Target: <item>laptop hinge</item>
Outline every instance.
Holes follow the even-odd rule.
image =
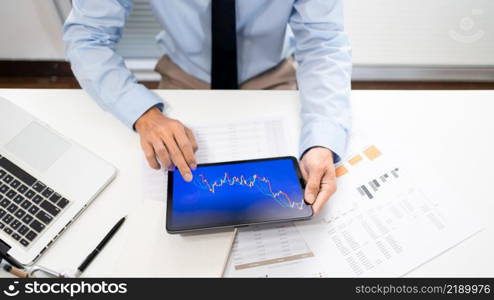
[[[6,261],[13,266],[19,268],[23,268],[23,266],[16,260],[8,254],[8,251],[12,248],[1,239],[0,240],[0,258],[5,259],[5,261]]]

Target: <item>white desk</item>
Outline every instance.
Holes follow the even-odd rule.
[[[424,169],[424,181],[432,173],[437,172],[441,177],[439,185],[446,189],[450,189],[480,208],[480,218],[489,219],[487,229],[444,254],[413,271],[409,276],[494,276],[494,262],[491,257],[494,250],[494,205],[491,180],[494,167],[494,142],[492,138],[494,130],[494,91],[354,91],[352,99],[355,123],[364,124],[367,131],[382,144],[400,153],[404,159],[420,161],[418,168]],[[0,96],[10,99],[60,132],[78,142],[115,165],[119,170],[118,177],[40,260],[40,264],[59,270],[75,268],[119,217],[128,213],[134,205],[141,201],[140,174],[142,158],[137,136],[108,114],[104,112],[81,90],[30,90],[0,89]],[[171,114],[185,122],[232,120],[248,117],[261,117],[280,113],[292,117],[293,121],[288,127],[291,153],[297,149],[299,103],[296,92],[244,92],[184,91],[158,91],[171,105]],[[116,236],[88,269],[84,276],[111,276],[111,269],[124,242],[123,233]],[[2,277],[9,275],[1,272]]]

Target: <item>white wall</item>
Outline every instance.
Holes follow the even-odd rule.
[[[494,0],[344,0],[345,6],[346,27],[352,42],[354,62],[357,65],[381,65],[446,66],[494,66]]]
[[[472,66],[477,67],[494,66],[494,0],[345,0],[346,27],[352,42],[355,66]],[[0,59],[64,59],[63,46],[61,39],[61,23],[52,0],[0,0]]]
[[[0,5],[0,59],[35,60],[60,60],[64,59],[64,55],[63,44],[61,38],[61,21],[56,12],[53,1],[49,0],[1,0]]]

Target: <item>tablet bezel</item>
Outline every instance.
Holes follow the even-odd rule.
[[[167,200],[166,219],[166,231],[171,234],[194,232],[212,230],[216,229],[235,228],[263,224],[279,223],[304,220],[310,219],[314,213],[311,205],[305,204],[310,207],[310,215],[301,217],[265,221],[259,222],[250,222],[239,224],[221,224],[205,227],[193,227],[182,229],[171,228],[170,220],[172,219],[173,205],[173,174],[176,170],[172,171],[168,171]],[[222,162],[199,164],[198,167],[236,164],[267,161],[278,160],[291,160],[295,170],[298,181],[302,190],[302,194],[304,194],[305,186],[305,182],[302,176],[297,159],[292,156],[285,156],[281,157],[277,157],[245,160]]]

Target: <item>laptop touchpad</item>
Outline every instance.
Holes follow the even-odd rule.
[[[20,159],[40,172],[44,172],[52,165],[70,148],[71,144],[67,142],[49,129],[36,122],[31,122],[28,126],[21,131],[21,132],[5,145],[5,148]]]

